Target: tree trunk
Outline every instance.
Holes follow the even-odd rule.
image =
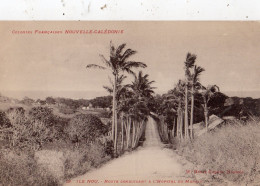
[[[204,114],[205,118],[206,130],[208,133],[208,109],[206,103],[204,106]]]
[[[194,85],[192,85],[192,88],[191,93],[192,91],[191,100],[191,106],[190,121],[191,130],[190,135],[191,139],[195,138],[194,137],[193,130],[193,124],[194,110]]]
[[[180,114],[180,138],[182,142],[183,139],[183,113],[181,109]]]
[[[112,111],[113,109],[112,118],[112,137],[114,144],[114,155],[118,154],[117,153],[117,121],[116,123],[117,118],[116,115],[117,117],[116,108],[116,91],[117,77],[118,76],[114,75],[114,79],[113,94],[113,107]]]
[[[179,114],[180,114],[178,110],[177,117],[177,129],[176,134],[178,139],[180,136],[180,118],[179,120],[180,116]]]
[[[130,145],[130,139],[131,125],[131,119],[132,118],[128,117],[127,124],[127,149],[129,149]]]
[[[116,111],[117,107],[117,101],[115,100],[116,103],[115,104],[116,107],[115,112],[116,110],[115,115],[115,152],[117,156],[117,144],[118,130],[118,122],[117,118],[118,120],[117,115],[117,109]]]
[[[175,136],[175,130],[176,122],[176,118],[174,117],[173,125],[172,134],[173,139]]]
[[[180,140],[181,136],[181,104],[180,100],[179,100],[177,112],[177,136]]]
[[[114,144],[115,140],[114,135],[115,123],[115,116],[114,118],[115,110],[115,95],[116,91],[115,86],[115,82],[114,80],[113,91],[113,96],[112,111],[112,139]]]
[[[125,135],[125,139],[124,148],[123,150],[125,150],[125,145],[127,148],[127,118],[126,116],[123,124],[124,124]]]
[[[209,120],[208,116],[208,112],[207,99],[205,95],[203,98],[204,104],[203,103],[204,112],[205,122],[206,128],[207,133],[208,131],[208,118]]]
[[[124,127],[123,118],[121,115],[121,152],[123,152],[124,148]]]
[[[132,133],[132,148],[134,148],[134,144],[135,132],[135,122],[133,120]]]
[[[134,144],[134,149],[137,145],[138,140],[139,142],[140,129],[140,125],[141,125],[139,121],[138,123],[137,121],[136,126],[137,124],[135,137]]]
[[[184,120],[185,124],[184,122],[185,126],[185,139],[186,139],[190,138],[187,136],[189,136],[188,131],[188,83],[187,81],[189,80],[186,80],[185,91],[185,122]]]

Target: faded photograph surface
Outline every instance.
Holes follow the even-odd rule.
[[[22,22],[0,22],[0,36],[1,40],[0,57],[0,184],[5,185],[123,185],[253,185],[260,185],[260,97],[259,75],[260,71],[260,22],[172,21],[118,21],[104,22],[100,21]]]

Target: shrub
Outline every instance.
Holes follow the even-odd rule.
[[[216,131],[205,134],[198,138],[192,143],[188,142],[179,145],[179,153],[187,157],[191,161],[199,165],[205,169],[209,169],[217,171],[224,171],[222,175],[227,179],[234,182],[249,182],[250,180],[254,180],[255,176],[260,174],[260,156],[259,158],[260,150],[259,146],[260,142],[260,121],[249,121],[248,123],[244,124],[237,123],[232,125],[228,125],[216,130]],[[227,170],[234,171],[239,171],[242,173],[228,173]]]
[[[12,134],[10,140],[10,145],[14,147],[25,148],[33,149],[35,150],[41,148],[41,146],[45,143],[49,141],[53,141],[54,140],[57,133],[54,127],[49,127],[44,123],[44,119],[38,119],[32,118],[29,114],[29,116],[22,112],[15,110],[11,110],[7,112],[7,117],[9,118],[11,125],[11,130]]]
[[[103,111],[99,111],[101,112],[97,115],[101,118],[111,118],[112,114],[112,112],[110,111],[102,110]]]
[[[101,144],[97,142],[87,145],[82,145],[75,149],[68,149],[64,152],[65,160],[65,177],[66,179],[83,174],[90,170],[92,167],[96,167],[105,162],[106,161],[108,161],[111,157],[106,155],[105,151],[105,147]]]
[[[107,128],[101,121],[97,116],[89,114],[81,114],[74,116],[70,121],[68,125],[65,130],[67,134],[68,134],[71,141],[76,142],[85,142],[87,143],[95,141],[96,138],[107,132]]]
[[[46,125],[47,128],[53,130],[55,133],[52,140],[57,139],[64,139],[64,137],[68,137],[64,134],[64,129],[67,125],[69,120],[68,118],[63,118],[54,114],[52,109],[47,107],[33,107],[29,112],[29,116],[32,120],[33,121],[39,121]]]
[[[70,115],[68,114],[73,114],[77,111],[76,110],[71,108],[67,106],[60,106],[59,108],[59,112],[63,114]]]
[[[11,125],[10,121],[6,115],[6,113],[1,111],[0,112],[0,128],[7,128],[11,127]]]
[[[4,185],[18,185],[22,186],[35,185],[41,185],[52,186],[59,185],[59,181],[44,169],[38,167],[36,162],[33,158],[33,157],[27,154],[21,152],[18,154],[12,151],[1,151],[0,154],[0,183]]]
[[[29,115],[32,119],[41,121],[42,122],[46,124],[46,126],[53,126],[55,123],[55,117],[53,113],[52,109],[45,107],[34,107],[29,111]]]

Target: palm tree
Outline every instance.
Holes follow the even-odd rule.
[[[139,71],[138,75],[137,76],[136,75],[134,80],[130,86],[130,87],[136,96],[146,98],[151,98],[153,93],[154,93],[153,89],[156,87],[151,87],[151,84],[155,82],[156,81],[149,81],[148,79],[149,75],[147,74],[143,75],[142,71]]]
[[[210,85],[206,87],[202,86],[202,90],[201,94],[203,98],[203,102],[202,107],[203,105],[205,119],[206,129],[208,132],[208,128],[209,112],[208,103],[212,97],[213,97],[216,92],[219,92],[219,87],[216,85]]]
[[[123,100],[130,96],[129,85],[123,85],[123,81],[127,78],[125,75],[120,75],[117,80],[116,87],[117,92],[116,93],[116,100],[118,105],[117,111],[118,109],[118,114],[120,115],[121,131],[121,152],[123,152],[124,148],[124,133],[125,117],[125,113],[124,113],[122,108],[123,108],[127,105],[122,105],[122,101],[120,100]],[[105,88],[111,95],[113,92],[113,88],[111,88],[114,86],[112,80],[111,83],[112,87],[106,86],[103,86],[104,90]]]
[[[180,79],[174,88],[175,89],[170,90],[167,96],[167,99],[173,103],[174,105],[175,103],[175,109],[177,113],[177,129],[176,133],[178,138],[181,140],[183,139],[183,106],[185,106],[185,88],[186,84],[185,81],[181,80]],[[186,126],[185,127],[186,129]]]
[[[190,136],[192,140],[194,136],[193,135],[193,126],[194,110],[194,95],[196,92],[196,91],[200,86],[199,80],[199,76],[204,70],[205,72],[205,69],[199,66],[194,65],[193,72],[190,77],[191,87],[191,106],[190,121],[191,131]]]
[[[190,68],[192,68],[193,67],[196,60],[196,55],[194,54],[188,53],[186,57],[186,61],[184,62],[185,66],[185,79],[186,77],[185,84],[185,137],[186,139],[189,138],[188,129],[188,90],[189,82],[190,72]]]
[[[161,106],[163,119],[167,125],[166,132],[164,130],[164,136],[166,133],[169,142],[171,143],[171,136],[175,137],[175,130],[176,122],[175,122],[178,116],[177,116],[178,98],[177,98],[175,93],[174,90],[170,90],[167,94],[163,95],[163,97],[164,99],[159,103],[163,106]],[[170,129],[171,128],[173,129]]]
[[[154,92],[153,89],[156,88],[151,86],[151,84],[155,82],[153,81],[149,81],[148,77],[150,76],[147,74],[143,75],[142,71],[139,71],[138,75],[136,75],[134,80],[130,86],[133,95],[131,101],[132,103],[129,111],[132,115],[132,119],[133,123],[132,128],[133,133],[131,134],[133,135],[132,140],[132,148],[136,147],[138,141],[144,129],[144,124],[148,119],[149,113],[150,115],[150,110],[148,107],[148,102]]]
[[[135,74],[132,70],[133,68],[137,68],[141,67],[143,68],[147,67],[145,63],[133,61],[128,61],[128,60],[132,55],[136,54],[136,51],[131,49],[127,49],[123,52],[124,47],[125,48],[126,44],[122,44],[115,48],[111,40],[110,45],[110,56],[108,61],[103,55],[100,55],[101,59],[105,66],[95,65],[97,64],[90,64],[85,67],[88,68],[96,68],[105,70],[106,69],[110,70],[113,76],[113,95],[112,116],[112,137],[114,144],[114,154],[117,155],[117,100],[116,102],[117,85],[118,79],[121,72],[126,72],[131,74]]]

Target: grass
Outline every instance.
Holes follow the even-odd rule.
[[[178,153],[184,156],[203,170],[223,171],[220,175],[214,175],[214,177],[221,177],[227,180],[237,183],[247,182],[248,183],[254,181],[255,178],[260,175],[260,145],[260,124],[259,119],[255,119],[244,123],[238,121],[230,123],[223,127],[215,130],[199,137],[193,142],[179,143],[178,148]]]

